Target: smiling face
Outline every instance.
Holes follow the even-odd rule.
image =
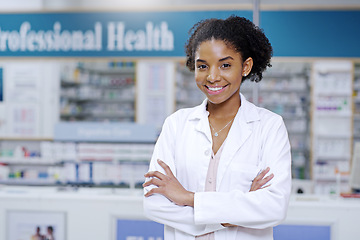
[[[207,97],[209,102],[214,104],[218,104],[235,101],[240,101],[239,93],[243,75],[247,74],[251,71],[252,63],[252,59],[248,58],[244,63],[240,53],[236,51],[228,45],[226,45],[224,41],[212,39],[201,43],[198,48],[195,54],[195,77],[196,83],[199,88]]]

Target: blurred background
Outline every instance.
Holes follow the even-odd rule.
[[[162,226],[146,220],[142,211],[142,191],[143,175],[147,170],[153,148],[165,118],[180,108],[192,107],[201,103],[204,97],[195,85],[194,76],[185,66],[184,46],[188,37],[188,31],[196,22],[206,18],[226,18],[232,14],[248,18],[265,31],[274,49],[273,66],[264,73],[264,78],[259,84],[247,80],[240,89],[247,99],[282,116],[287,127],[292,148],[292,164],[293,186],[289,212],[285,223],[275,229],[275,239],[355,239],[360,233],[355,221],[360,213],[359,193],[360,189],[360,46],[360,0],[311,0],[295,1],[273,0],[179,1],[111,0],[96,1],[88,0],[0,0],[0,240],[41,239],[42,236],[55,234],[55,239],[130,239],[162,239]]]

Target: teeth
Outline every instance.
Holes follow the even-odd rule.
[[[208,87],[209,90],[214,91],[218,91],[222,89],[222,87]]]

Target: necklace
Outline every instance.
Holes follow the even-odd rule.
[[[220,130],[216,132],[215,131],[215,130],[214,128],[211,124],[209,120],[209,124],[214,132],[214,136],[217,137],[221,131],[227,127],[233,120],[234,119],[231,120]]]

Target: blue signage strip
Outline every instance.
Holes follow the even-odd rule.
[[[136,220],[116,219],[116,240],[164,240],[164,225],[151,221],[145,220]],[[283,224],[278,226],[274,227],[274,239],[281,240],[288,240],[290,235],[292,240],[331,240],[331,226],[319,225],[291,225]]]
[[[205,17],[225,18],[233,14],[251,18],[251,11],[223,11],[169,12],[108,12],[96,13],[92,12],[62,13],[38,13],[16,14],[0,14],[0,56],[23,56],[40,57],[53,56],[76,57],[80,56],[89,57],[107,56],[128,57],[151,56],[184,56],[184,45],[188,36],[189,29],[197,22]]]
[[[4,13],[0,14],[0,57],[139,57],[184,57],[184,46],[188,37],[188,30],[197,22],[206,18],[226,18],[231,15],[237,15],[252,19],[252,10],[224,10],[222,11],[193,11],[125,12],[81,12],[59,13],[22,13],[16,14]],[[318,11],[305,10],[303,11],[261,11],[260,16],[261,25],[273,46],[274,50],[274,56],[293,57],[360,57],[360,48],[358,44],[360,37],[360,29],[355,25],[360,22],[360,10],[330,10]]]
[[[116,224],[116,240],[164,240],[164,225],[154,222],[145,220],[129,220],[117,219]]]
[[[279,240],[305,240],[303,239],[310,240],[331,240],[331,226],[327,225],[293,225],[283,224],[278,226],[274,227],[274,239]]]
[[[302,57],[360,57],[360,48],[359,44],[360,34],[360,10],[349,11],[343,10],[341,11],[262,11],[260,15],[261,25],[273,46],[274,50],[274,56],[280,56],[289,57],[293,56]]]
[[[85,122],[61,122],[55,125],[54,141],[72,141],[76,142],[80,141],[93,142],[110,142],[137,143],[141,142],[146,143],[155,143],[157,136],[157,131],[155,127],[151,125],[145,125],[134,123],[107,123]]]

